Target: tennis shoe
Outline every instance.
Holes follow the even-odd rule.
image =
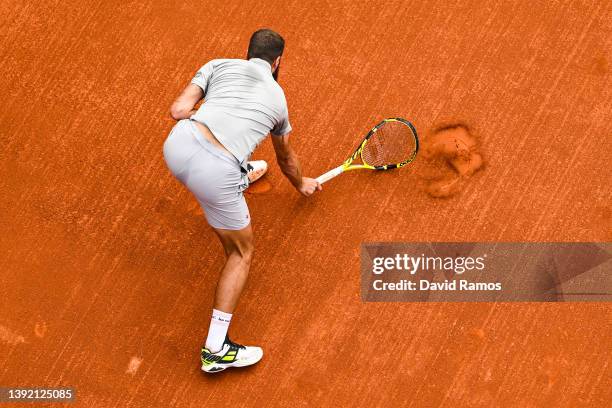
[[[267,162],[264,160],[257,160],[253,161],[247,161],[247,175],[251,184],[260,178],[267,172],[268,166]]]
[[[253,365],[260,361],[263,356],[263,352],[260,347],[252,346],[245,346],[233,342],[226,336],[222,349],[215,353],[210,352],[206,347],[202,348],[201,353],[202,371],[209,373],[214,373],[219,372],[231,367],[243,367]]]

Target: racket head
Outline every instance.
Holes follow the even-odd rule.
[[[417,132],[414,126],[408,120],[401,118],[386,118],[371,129],[368,133],[354,156],[360,155],[361,159],[366,167],[378,170],[383,170],[399,168],[413,161],[416,157],[419,147],[419,142]]]

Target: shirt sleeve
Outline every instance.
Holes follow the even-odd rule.
[[[292,127],[289,121],[288,110],[286,106],[285,107],[282,115],[277,123],[271,131],[272,136],[282,136],[286,135],[292,131]]]
[[[209,62],[203,66],[197,71],[195,75],[191,81],[191,83],[197,85],[202,89],[204,94],[206,94],[208,83],[212,75],[214,66],[214,60]]]

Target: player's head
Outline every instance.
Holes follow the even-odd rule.
[[[269,29],[260,29],[253,33],[250,39],[247,56],[247,59],[254,58],[259,58],[268,62],[272,67],[273,75],[276,80],[278,77],[278,72],[280,64],[280,57],[282,56],[284,49],[284,39],[277,33]]]

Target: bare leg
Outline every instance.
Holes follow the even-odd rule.
[[[227,259],[220,275],[216,290],[214,305],[214,309],[232,314],[237,304],[244,287],[247,279],[254,250],[253,241],[253,232],[250,224],[242,230],[232,230],[214,229],[220,240],[224,248]]]
[[[231,342],[227,336],[227,332],[234,309],[237,304],[247,279],[253,252],[253,233],[250,225],[239,231],[216,229],[215,230],[224,248],[227,258],[219,279],[216,290],[213,314],[206,343],[201,353],[202,370],[209,373],[222,371],[229,367],[243,367],[255,364],[264,356],[261,347],[251,346],[244,346]]]

